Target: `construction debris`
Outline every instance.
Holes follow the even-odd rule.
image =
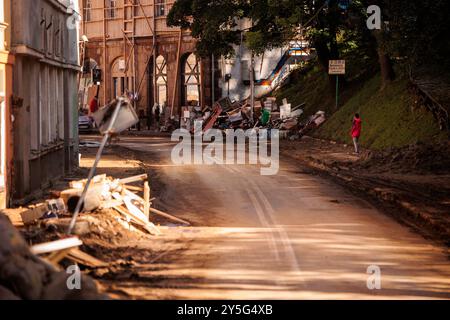
[[[66,231],[71,222],[71,215],[82,191],[86,187],[87,179],[72,181],[68,183],[69,189],[52,193],[53,196],[59,197],[9,215],[23,219],[24,233],[33,245],[29,248],[26,243],[18,249],[16,244],[23,240],[15,229],[4,228],[0,218],[0,240],[4,242],[8,239],[13,247],[7,253],[8,244],[0,249],[0,294],[8,298],[42,299],[42,297],[54,297],[52,290],[61,292],[62,276],[46,276],[45,272],[57,272],[74,263],[96,274],[98,269],[100,274],[111,267],[117,266],[119,262],[105,262],[89,254],[85,250],[92,251],[91,244],[100,241],[112,244],[118,243],[119,239],[140,239],[144,237],[161,235],[161,231],[149,220],[154,214],[178,225],[190,225],[190,223],[152,207],[151,189],[147,173],[122,179],[116,179],[103,175],[93,176],[79,218],[76,222],[72,234],[77,236],[67,236]],[[19,284],[15,283],[10,286],[3,285],[2,274],[10,276],[12,282],[19,280]],[[6,257],[23,252],[28,258],[8,258],[9,264],[3,261]],[[8,219],[0,214],[9,225],[13,228]],[[94,290],[96,286],[92,285],[88,290]],[[45,288],[43,283],[48,284],[50,289]],[[84,238],[90,243],[86,246]],[[26,269],[21,273],[19,269]],[[16,239],[10,235],[16,235]],[[26,292],[32,289],[36,291]]]
[[[193,132],[196,121],[203,121],[203,132],[213,128],[224,130],[229,129],[241,129],[245,130],[254,128],[267,129],[276,129],[280,130],[280,137],[292,139],[298,139],[323,124],[326,121],[325,112],[319,111],[314,115],[302,120],[304,104],[294,107],[284,98],[280,107],[275,97],[268,97],[262,101],[255,101],[253,109],[249,101],[237,102],[233,102],[228,98],[224,98],[217,101],[213,108],[206,107],[202,110],[191,107],[182,108],[184,116],[181,127]]]
[[[19,232],[11,223],[7,217],[0,213],[0,241],[2,245],[0,249],[0,299],[26,299],[30,300],[45,299],[56,299],[60,300],[71,299],[102,299],[107,298],[100,294],[94,281],[85,275],[80,275],[83,286],[78,290],[70,290],[67,285],[68,277],[72,276],[64,271],[59,271],[51,264],[46,262],[31,251],[28,245]],[[50,248],[55,249],[73,248],[79,242],[73,238],[62,242],[42,245],[35,248],[35,252],[49,252]],[[54,253],[53,259],[60,259]]]

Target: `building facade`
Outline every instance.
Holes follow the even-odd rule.
[[[166,17],[174,2],[173,0],[84,0],[79,2],[82,21],[80,33],[87,42],[83,43],[81,50],[83,59],[91,68],[96,65],[101,69],[103,78],[100,85],[99,96],[100,105],[105,104],[116,97],[125,93],[132,94],[136,98],[135,107],[141,116],[151,116],[151,110],[155,104],[165,107],[166,116],[179,117],[181,106],[212,105],[212,87],[217,87],[212,82],[211,59],[200,59],[195,54],[195,42],[189,33],[176,28],[167,28]],[[88,81],[90,77],[88,71],[82,88],[89,88],[83,96],[85,106],[97,92],[97,87]]]
[[[70,172],[78,161],[78,142],[77,79],[80,68],[78,61],[78,33],[75,25],[68,23],[71,17],[70,0],[12,0],[10,9],[11,19],[11,52],[15,58],[13,76],[11,105],[12,109],[13,150],[12,181],[11,195],[17,204],[27,202],[37,196],[57,178]]]
[[[0,3],[0,209],[5,208],[8,204],[11,192],[11,180],[12,156],[13,152],[12,147],[12,130],[11,107],[12,85],[12,78],[14,61],[14,57],[10,53],[10,24],[11,20],[10,13],[10,1],[1,0]]]

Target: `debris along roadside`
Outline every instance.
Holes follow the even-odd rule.
[[[195,121],[203,121],[203,131],[213,128],[222,130],[231,129],[241,129],[245,130],[255,128],[259,128],[276,129],[280,130],[280,137],[286,139],[296,140],[309,133],[323,124],[326,120],[325,112],[319,110],[316,114],[302,120],[304,104],[293,107],[285,98],[281,106],[277,105],[276,98],[270,97],[260,101],[255,101],[253,109],[248,99],[242,102],[232,101],[227,97],[221,99],[216,102],[213,108],[207,107],[203,109],[199,107],[182,107],[182,113],[181,128],[193,132]]]
[[[102,286],[77,271],[76,266],[89,273],[100,277],[105,274],[111,274],[120,269],[129,270],[134,262],[121,260],[104,252],[113,250],[117,246],[130,243],[161,234],[160,230],[149,220],[150,213],[161,216],[178,224],[189,225],[189,222],[152,208],[151,190],[147,175],[143,174],[122,179],[115,179],[106,175],[94,175],[95,170],[91,170],[89,179],[71,181],[67,189],[60,192],[52,191],[51,195],[52,199],[25,209],[11,209],[0,213],[0,238],[3,244],[0,250],[0,297],[15,299],[94,299],[105,298],[99,292],[97,285]],[[73,267],[73,272],[78,272],[86,290],[85,295],[68,292],[66,281],[73,274],[66,271]],[[78,207],[79,215],[74,221],[73,214]],[[101,155],[99,151],[94,167],[98,164]],[[72,232],[66,234],[70,226]],[[22,227],[16,231],[15,227]]]
[[[59,198],[49,200],[17,213],[18,217],[10,220],[20,221],[24,227],[19,230],[28,242],[26,246],[29,255],[41,265],[54,273],[63,272],[72,266],[78,265],[84,273],[92,276],[99,280],[100,291],[104,293],[103,286],[105,281],[137,272],[141,264],[133,258],[132,253],[139,255],[140,250],[133,247],[140,243],[147,243],[161,232],[149,220],[147,213],[153,217],[159,216],[177,225],[190,225],[188,222],[151,207],[152,202],[150,186],[146,173],[125,178],[114,179],[105,175],[98,175],[93,178],[82,210],[73,230],[73,235],[67,236],[66,232],[71,220],[71,213],[86,182],[86,179],[68,182],[68,189],[60,191],[52,191],[52,196]],[[148,256],[153,257],[156,253],[160,254],[160,244],[146,250]],[[37,294],[31,299],[42,299]],[[21,269],[20,260],[17,266]],[[8,220],[11,229],[14,228]],[[14,280],[11,286],[15,286]],[[12,213],[7,216],[12,217]]]
[[[79,274],[78,283],[82,283],[82,287],[77,290],[71,290],[77,285],[77,281],[71,281],[71,278],[76,270],[70,274],[55,267],[37,256],[35,252],[48,252],[55,259],[59,259],[59,252],[71,249],[76,260],[87,259],[79,252],[75,249],[82,243],[76,238],[67,239],[50,245],[44,244],[33,249],[29,247],[27,243],[20,233],[12,224],[6,215],[0,212],[0,241],[2,244],[0,247],[0,300],[20,300],[24,299],[31,300],[45,299],[52,300],[78,300],[83,299],[88,300],[109,298],[101,294],[97,285],[91,278],[83,274]]]
[[[150,236],[158,236],[162,234],[158,227],[150,221],[150,215],[157,215],[175,224],[190,226],[189,222],[152,207],[151,189],[147,173],[122,179],[115,179],[104,174],[93,177],[81,207],[80,215],[75,224],[72,233],[76,237],[68,236],[65,233],[72,220],[72,215],[79,201],[81,194],[87,184],[87,179],[69,182],[69,188],[58,193],[54,192],[58,199],[48,200],[44,203],[32,207],[19,213],[24,227],[30,227],[29,233],[38,233],[53,232],[57,241],[36,244],[31,250],[49,264],[57,269],[59,264],[64,258],[91,268],[105,267],[107,264],[81,251],[77,248],[83,244],[76,236],[81,237],[95,233],[109,241],[113,241],[115,236],[118,232],[135,233],[137,237],[146,234]],[[48,238],[44,235],[39,238]]]

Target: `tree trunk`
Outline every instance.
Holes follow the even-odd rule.
[[[378,57],[381,74],[382,82],[381,88],[382,90],[391,82],[395,79],[395,73],[393,67],[392,62],[383,45],[383,38],[382,31],[375,31],[374,33],[375,41],[376,39]]]
[[[323,67],[324,71],[328,72],[329,61],[330,57],[330,53],[327,42],[322,38],[314,40],[314,43],[320,65]]]
[[[379,62],[381,72],[382,82],[382,89],[383,89],[391,82],[395,79],[395,74],[390,57],[385,53],[383,49],[379,48],[378,50]]]

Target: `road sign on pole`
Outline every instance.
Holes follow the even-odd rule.
[[[346,73],[346,60],[330,60],[329,63],[329,74],[332,75],[345,75]]]
[[[332,75],[336,75],[336,109],[338,109],[339,105],[339,75],[345,75],[346,73],[346,61],[344,60],[330,60],[329,63],[329,74]]]

